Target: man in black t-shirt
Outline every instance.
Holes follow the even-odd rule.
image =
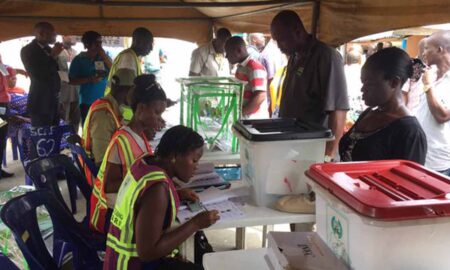
[[[286,10],[277,14],[270,25],[273,39],[277,41],[278,46],[282,52],[289,56],[289,60],[281,98],[279,116],[283,118],[297,118],[303,121],[319,124],[332,129],[336,139],[327,143],[324,161],[330,161],[335,156],[345,123],[346,115],[349,108],[345,74],[342,58],[338,52],[307,33],[298,15],[294,11]]]

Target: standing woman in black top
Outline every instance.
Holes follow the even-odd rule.
[[[362,69],[361,75],[363,99],[369,108],[360,115],[355,124],[342,138],[339,145],[339,152],[342,161],[362,161],[371,160],[402,159],[409,160],[424,164],[427,150],[426,136],[417,120],[406,107],[402,99],[401,88],[407,79],[418,80],[423,72],[424,66],[419,60],[410,58],[407,53],[398,48],[392,47],[379,51],[368,58]]]

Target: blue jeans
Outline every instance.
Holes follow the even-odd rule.
[[[441,173],[445,175],[450,177],[450,168],[442,171],[438,171]]]

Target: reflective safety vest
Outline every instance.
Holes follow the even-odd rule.
[[[136,72],[137,72],[136,76],[142,75],[141,63],[140,59],[137,55],[133,49],[129,48],[125,50],[124,50],[118,54],[114,60],[109,73],[108,78],[108,83],[105,89],[105,93],[104,94],[105,96],[110,93],[111,87],[111,79],[118,69],[118,62],[119,64],[123,55],[123,54],[127,53],[131,51],[131,53],[135,61],[136,67]],[[131,66],[130,69],[134,69]]]
[[[168,177],[163,170],[156,167],[147,165],[144,161],[144,157],[140,157],[132,166],[126,176],[119,190],[114,210],[111,219],[111,224],[107,238],[107,245],[104,269],[119,269],[123,270],[134,269],[140,269],[142,263],[139,259],[137,251],[135,235],[135,225],[136,215],[135,208],[138,202],[138,199],[142,197],[144,192],[150,188],[154,184],[162,182],[168,184],[169,196],[169,205],[166,213],[170,215],[165,216],[164,229],[170,228],[176,217],[179,204],[179,199],[175,188],[172,181]]]
[[[117,115],[113,108],[113,106],[109,100],[102,98],[98,99],[91,105],[88,113],[83,127],[82,140],[82,145],[85,151],[89,158],[93,159],[92,150],[92,139],[90,133],[91,118],[95,112],[103,110],[110,113],[116,125],[116,129],[119,129],[121,126],[121,119],[120,115]],[[80,162],[84,170],[88,183],[92,186],[94,178],[91,172],[88,168],[84,163],[84,162],[80,157]]]
[[[143,151],[131,134],[124,128],[120,128],[114,135],[108,147],[93,186],[90,203],[90,227],[98,232],[106,234],[105,228],[106,216],[108,208],[104,188],[105,181],[104,180],[104,175],[110,152],[116,144],[117,145],[123,173],[122,178],[123,178],[135,160],[144,154],[153,154],[151,147],[148,143],[148,141],[144,134],[141,135],[143,138],[146,145],[146,151]]]

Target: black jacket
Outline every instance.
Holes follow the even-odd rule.
[[[50,46],[41,46],[35,38],[31,43],[22,48],[21,53],[21,59],[27,72],[29,74],[31,82],[28,100],[28,112],[31,114],[54,114],[58,109],[58,97],[60,89],[60,78],[58,72],[58,65],[56,60],[50,56],[51,50]]]

